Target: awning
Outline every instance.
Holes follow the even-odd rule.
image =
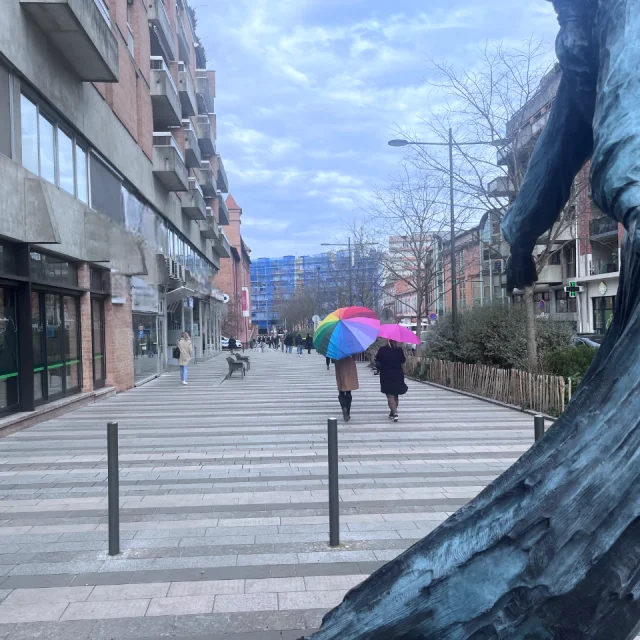
[[[190,297],[194,294],[194,290],[184,286],[172,290],[165,293],[165,302],[168,312],[174,312],[178,308],[182,301]]]

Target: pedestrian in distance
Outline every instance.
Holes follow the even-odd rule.
[[[293,336],[291,334],[287,334],[284,343],[286,347],[287,353],[292,353],[292,350],[294,342]]]
[[[193,356],[193,346],[188,332],[184,331],[181,335],[181,338],[178,340],[177,347],[179,354],[178,362],[180,367],[181,381],[183,385],[187,385],[188,371],[188,366]]]
[[[337,386],[339,393],[339,401],[342,409],[343,417],[347,423],[350,419],[350,414],[352,402],[352,391],[359,390],[359,383],[355,355],[344,359],[335,361],[335,371]]]
[[[237,347],[235,338],[231,337],[229,339],[229,349],[232,354]]]
[[[295,339],[295,344],[297,348],[297,353],[299,357],[301,357],[303,352],[303,346],[304,342],[302,338],[301,334],[297,334],[296,338]]]
[[[406,394],[409,388],[405,385],[403,366],[406,360],[404,351],[395,341],[389,340],[387,345],[380,348],[376,356],[376,365],[380,373],[380,378],[381,392],[387,396],[388,405],[390,410],[389,418],[396,422],[399,418],[398,414],[399,396]]]
[[[305,339],[305,343],[309,356],[311,353],[311,351],[313,347],[313,339],[309,333],[308,333]]]

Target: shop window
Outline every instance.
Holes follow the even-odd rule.
[[[577,313],[577,298],[570,297],[570,294],[563,291],[555,291],[556,303],[556,313]]]
[[[109,271],[92,267],[90,270],[90,288],[92,292],[101,293],[109,293],[110,287],[109,277],[110,275]]]
[[[10,243],[0,242],[0,275],[27,275],[18,272],[16,245]]]
[[[12,138],[11,97],[11,76],[6,68],[0,65],[0,153],[8,157],[12,157]]]
[[[36,252],[30,252],[30,266],[31,278],[35,281],[63,286],[78,286],[78,272],[77,265],[62,258]]]
[[[18,342],[16,314],[15,292],[10,288],[0,286],[0,414],[14,409],[19,402],[18,385],[19,378],[18,361]]]

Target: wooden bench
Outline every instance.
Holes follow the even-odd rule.
[[[248,370],[250,370],[250,360],[249,356],[242,356],[239,354],[235,354],[235,357],[237,361],[246,364],[247,371]]]
[[[239,362],[231,357],[227,357],[226,359],[229,365],[229,372],[228,377],[231,377],[234,371],[240,371],[244,379],[246,373],[244,364],[243,362]]]

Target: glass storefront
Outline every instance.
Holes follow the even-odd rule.
[[[104,387],[106,379],[105,337],[105,319],[104,300],[92,297],[91,301],[92,323],[92,351],[94,388],[96,389]]]
[[[133,342],[134,364],[134,375],[135,383],[155,375],[161,372],[162,340],[158,337],[162,335],[159,330],[158,323],[158,316],[149,314],[133,313]]]
[[[18,350],[15,291],[7,287],[0,287],[0,414],[14,409],[19,402],[18,385],[19,377],[18,370]]]
[[[593,298],[593,309],[594,333],[599,334],[605,334],[613,318],[616,296],[606,296],[608,297]]]
[[[31,297],[32,319],[32,337],[34,357],[34,376],[35,398],[37,403],[46,402],[79,391],[81,387],[81,376],[79,302],[78,298],[54,293],[34,292]]]

